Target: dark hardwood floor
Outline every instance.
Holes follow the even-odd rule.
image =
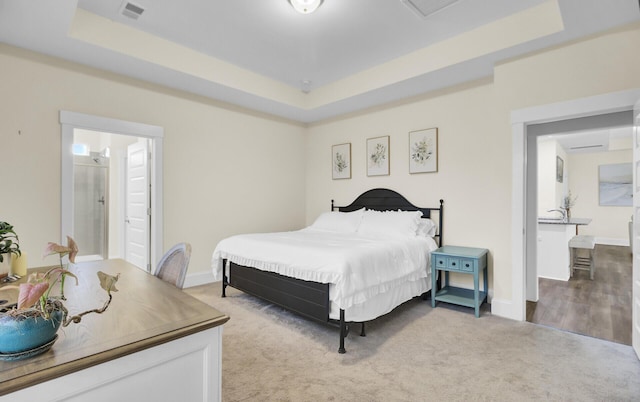
[[[574,275],[568,282],[539,278],[539,302],[527,302],[527,321],[631,346],[632,310],[632,258],[629,247],[621,246],[595,245],[595,267],[594,281],[589,280],[589,271],[576,270]]]

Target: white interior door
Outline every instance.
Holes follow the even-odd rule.
[[[146,139],[128,146],[127,155],[127,179],[126,202],[126,226],[125,259],[131,263],[146,271],[150,272],[149,258],[150,252],[149,245],[150,223],[149,168],[149,155],[147,141]]]
[[[633,262],[632,317],[632,344],[635,351],[640,359],[640,99],[635,104],[634,111],[633,159],[634,166],[633,183],[634,188],[633,201],[633,240],[632,244],[633,256]]]

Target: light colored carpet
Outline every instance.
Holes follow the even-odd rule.
[[[346,342],[347,354],[338,354],[338,328],[313,322],[228,287],[228,298],[220,298],[220,283],[185,289],[189,293],[230,316],[223,330],[222,396],[224,401],[496,401],[617,401],[640,400],[640,362],[631,347],[524,322],[519,322],[492,316],[485,307],[480,318],[475,318],[471,309],[441,304],[433,309],[428,301],[415,299],[367,325],[367,337],[358,337],[360,325],[353,326]]]

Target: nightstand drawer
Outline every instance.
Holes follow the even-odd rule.
[[[473,261],[459,258],[455,257],[447,257],[439,255],[436,258],[436,268],[447,269],[451,271],[473,271]],[[465,265],[472,267],[466,269]]]
[[[451,269],[452,270],[460,270],[461,268],[461,260],[458,258],[453,258],[449,257],[448,259],[447,257],[447,268]]]
[[[461,271],[472,272],[474,271],[474,260],[470,259],[461,259],[460,262],[460,269]]]
[[[447,258],[442,256],[436,256],[435,259],[435,263],[436,267],[441,268],[447,268]]]
[[[436,256],[435,259],[435,264],[437,268],[460,271],[458,270],[464,270],[462,267],[462,260],[456,257]],[[471,269],[473,271],[473,265]]]

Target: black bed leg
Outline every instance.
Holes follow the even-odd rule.
[[[361,331],[360,336],[362,337],[366,337],[365,326],[365,322],[362,322],[361,325]]]
[[[227,277],[226,274],[226,264],[227,260],[225,259],[223,259],[222,264],[223,264],[222,271],[222,296],[223,298],[226,297],[226,287],[228,283]]]
[[[340,309],[340,346],[338,351],[341,355],[342,354],[346,353],[346,350],[344,346],[344,340],[346,336],[347,332],[347,330],[345,320],[345,314],[344,309]]]

